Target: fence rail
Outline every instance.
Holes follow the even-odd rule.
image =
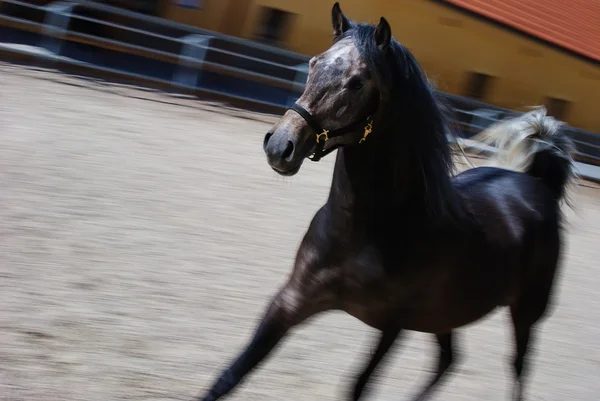
[[[304,89],[308,68],[308,58],[282,49],[176,23],[87,0],[58,1],[42,6],[19,0],[0,0],[0,32],[4,42],[0,44],[1,51],[42,59],[46,62],[83,68],[93,72],[105,73],[144,81],[181,90],[218,95],[282,110],[294,101]],[[465,138],[469,137],[501,119],[520,114],[515,111],[500,108],[481,102],[445,93],[439,93],[453,108],[455,116],[453,122]],[[576,159],[583,163],[600,166],[600,135],[568,126],[569,134],[577,146]]]

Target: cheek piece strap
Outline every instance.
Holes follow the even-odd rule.
[[[364,143],[373,129],[373,115],[375,110],[368,113],[365,117],[354,122],[348,125],[335,130],[330,130],[324,129],[308,111],[295,102],[289,109],[294,111],[302,117],[316,134],[316,143],[314,153],[308,156],[310,160],[316,162],[320,160],[325,156],[344,145],[346,141],[339,141],[325,149],[326,142],[334,138],[340,138],[346,136],[353,136],[362,131],[362,136],[358,143]]]

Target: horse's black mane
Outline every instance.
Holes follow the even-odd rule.
[[[448,109],[436,95],[435,90],[411,52],[393,38],[387,50],[382,52],[377,46],[374,36],[376,26],[352,23],[350,29],[337,39],[351,38],[356,45],[373,78],[380,88],[383,104],[387,104],[386,127],[379,127],[387,131],[389,143],[397,169],[416,168],[420,166],[419,179],[421,188],[414,188],[424,195],[418,201],[431,219],[448,218],[460,221],[464,213],[451,182],[454,165],[447,134],[455,135],[448,122]],[[396,171],[395,174],[407,174],[407,171]],[[407,166],[408,157],[412,158]],[[407,188],[399,188],[401,192]]]

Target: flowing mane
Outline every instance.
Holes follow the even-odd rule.
[[[406,175],[410,169],[414,175],[411,189],[418,198],[414,202],[427,209],[425,214],[434,219],[447,218],[460,222],[465,215],[456,192],[452,186],[451,177],[455,171],[447,134],[455,135],[447,120],[448,109],[436,96],[433,88],[419,64],[409,50],[393,38],[386,52],[379,51],[374,37],[376,26],[352,23],[351,28],[335,40],[351,38],[357,47],[372,76],[380,89],[382,102],[385,108],[384,126],[377,129],[385,131],[387,147],[391,150],[392,168],[395,170],[393,176]],[[404,186],[397,191],[407,191]]]

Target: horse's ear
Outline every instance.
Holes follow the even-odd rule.
[[[338,1],[333,5],[332,12],[332,23],[334,36],[340,36],[350,28],[350,22],[347,18],[343,13]]]
[[[376,28],[375,34],[374,34],[377,46],[381,50],[385,50],[389,45],[391,41],[392,34],[391,33],[391,28],[389,24],[385,18],[381,17],[380,21]]]

